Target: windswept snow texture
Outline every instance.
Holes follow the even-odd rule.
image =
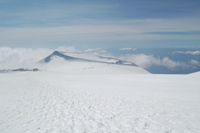
[[[0,73],[0,132],[3,133],[86,133],[199,133],[200,131],[200,78],[200,73],[185,75],[162,75],[140,74],[101,74],[101,72],[95,74],[74,72],[65,71],[57,69],[57,71],[53,70],[40,71],[36,72],[24,72]]]

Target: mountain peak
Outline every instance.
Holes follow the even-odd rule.
[[[69,56],[68,56],[64,54],[60,51],[54,51],[53,53],[42,60],[41,62],[46,63],[50,62],[52,59],[52,58],[58,56],[56,57],[60,57],[66,60],[77,60],[77,58]]]

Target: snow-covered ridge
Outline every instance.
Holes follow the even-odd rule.
[[[64,60],[73,61],[85,61],[89,62],[104,63],[111,64],[128,65],[137,67],[137,65],[131,62],[125,61],[110,57],[106,57],[95,55],[80,53],[68,53],[61,51],[54,51],[53,53],[42,60],[41,59],[40,63],[49,63],[55,56],[63,58]]]
[[[38,63],[36,67],[42,70],[51,70],[55,71],[66,72],[69,74],[87,74],[85,75],[92,74],[149,74],[149,72],[148,72],[142,68],[139,67],[135,64],[134,63],[121,60],[109,57],[105,57],[97,55],[94,55],[86,53],[69,53],[58,51],[54,51],[52,54],[43,59]]]

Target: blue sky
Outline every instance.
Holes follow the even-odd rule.
[[[65,46],[86,47],[100,47],[104,48],[121,47],[189,47],[200,47],[200,0],[103,0],[99,1],[95,0],[75,0],[77,1],[66,0],[0,0],[0,46],[36,48],[43,47],[52,48],[56,48],[61,45]]]

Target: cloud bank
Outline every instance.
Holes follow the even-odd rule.
[[[49,49],[40,48],[40,49],[21,48],[14,48],[4,47],[0,47],[0,69],[10,69],[22,67],[32,67],[33,65],[44,57],[48,55],[53,51]]]
[[[158,58],[160,57],[155,57],[154,55],[138,54],[129,54],[131,55],[127,55],[119,56],[118,58],[132,62],[138,65],[143,68],[147,69],[147,71],[150,67],[155,66],[160,66],[165,67],[171,70],[175,70],[177,68],[187,69],[192,68],[196,68],[200,67],[200,62],[196,61],[198,60],[191,59],[191,60],[187,62],[183,62],[175,61],[171,59],[168,57]]]
[[[176,51],[173,53],[184,54],[196,55],[200,55],[200,51]]]
[[[146,69],[147,69],[152,66],[154,65],[168,67],[166,68],[173,69],[177,67],[181,66],[185,67],[187,65],[184,63],[180,62],[176,62],[172,60],[167,57],[162,58],[154,57],[154,55],[138,54],[133,54],[129,55],[122,56],[118,57],[121,58],[121,59],[133,62],[142,67]]]

